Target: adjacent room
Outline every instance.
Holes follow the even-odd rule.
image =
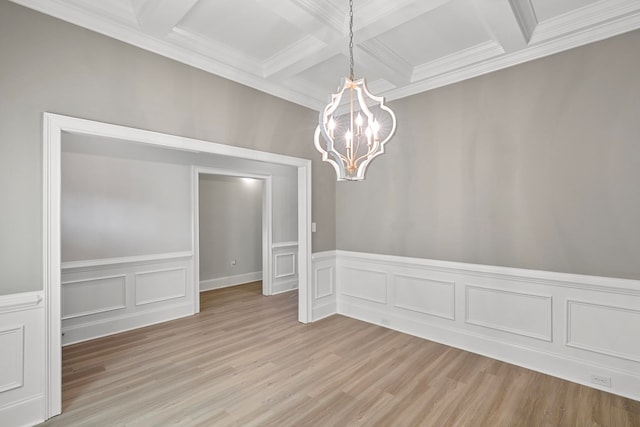
[[[308,0],[103,0],[0,0],[0,380],[0,424],[9,426],[160,425],[278,425],[640,426],[640,117],[640,2],[633,0]]]

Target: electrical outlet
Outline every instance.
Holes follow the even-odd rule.
[[[237,262],[234,258],[231,262],[231,266],[235,266],[237,263]]]
[[[591,383],[602,386],[611,388],[611,377],[602,375],[598,375],[592,374],[591,377]]]

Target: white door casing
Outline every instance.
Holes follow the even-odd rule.
[[[311,261],[311,160],[304,159],[150,131],[44,112],[43,127],[43,275],[45,350],[44,372],[45,420],[61,413],[61,314],[60,310],[61,284],[61,225],[61,157],[63,132],[116,139],[146,144],[153,146],[206,154],[222,155],[240,159],[259,161],[297,168],[298,199],[297,203],[298,221],[298,243],[299,247],[298,268],[299,275],[298,318],[301,323],[311,322]],[[269,235],[266,242],[271,245],[271,239]],[[241,172],[240,176],[249,176]],[[193,282],[199,286],[198,281]]]

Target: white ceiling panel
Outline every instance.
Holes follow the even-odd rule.
[[[322,108],[343,77],[348,74],[348,0],[10,0],[17,3],[285,99],[318,110]],[[355,75],[367,79],[370,90],[391,100],[404,97],[640,28],[640,0],[354,0]]]
[[[531,0],[534,9],[538,20],[541,22],[560,15],[571,12],[583,7],[591,5],[598,2],[598,0],[566,0],[562,1],[554,0]]]
[[[491,35],[475,10],[473,3],[467,0],[454,0],[388,31],[378,37],[379,40],[411,64],[422,64],[473,46],[491,39]]]
[[[263,61],[282,50],[283,46],[291,45],[301,38],[305,36],[304,30],[276,14],[259,2],[252,0],[199,0],[178,25],[178,28],[210,39],[215,42],[222,43],[230,48],[250,57]]]

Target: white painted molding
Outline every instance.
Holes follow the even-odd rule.
[[[313,289],[312,318],[313,322],[337,313],[336,274],[336,251],[326,251],[312,254]]]
[[[335,251],[337,283],[336,313],[341,314],[552,375],[574,382],[638,400],[640,396],[640,340],[640,281],[422,259],[340,251]],[[591,374],[611,377],[611,388],[591,383]],[[321,299],[314,306],[314,318],[322,313],[331,313],[331,306],[323,306]],[[314,270],[329,265],[330,258],[314,257]],[[434,301],[448,306],[450,316],[432,310]],[[402,286],[401,303],[398,305],[398,286]],[[408,276],[412,281],[397,281]]]
[[[33,291],[35,292],[30,292],[15,294],[4,295],[0,296],[0,314],[15,311],[21,311],[26,309],[38,307],[42,305],[43,299],[42,291]]]
[[[419,93],[434,89],[516,65],[602,40],[634,30],[640,27],[640,7],[636,12],[605,23],[565,34],[557,38],[529,45],[527,49],[510,52],[454,70],[415,82],[399,88],[391,90],[384,94],[388,101],[396,100]]]
[[[176,319],[193,314],[191,302],[185,303],[151,309],[132,313],[109,317],[110,318],[89,321],[61,328],[64,335],[63,346],[98,338],[143,327]]]
[[[572,347],[632,361],[640,364],[640,346],[637,333],[632,332],[627,335],[635,335],[635,340],[623,339],[616,343],[616,347],[624,346],[628,348],[624,350],[614,350],[611,341],[614,341],[614,335],[630,325],[640,325],[640,310],[633,308],[617,305],[606,305],[597,303],[567,299],[566,340],[566,345]],[[606,337],[609,342],[609,348],[606,348],[600,340],[592,340],[592,342],[580,342],[575,333],[574,328],[575,324],[573,316],[578,307],[592,310],[587,320],[600,319],[603,315],[609,319],[615,316],[627,316],[620,321],[621,327],[614,330],[610,329],[602,332],[601,336]],[[599,324],[590,329],[606,326],[600,320],[594,320]],[[634,350],[628,350],[632,346],[636,346]]]
[[[552,297],[549,295],[540,295],[532,293],[508,291],[503,289],[481,286],[470,285],[468,283],[465,287],[465,323],[480,326],[532,338],[550,342],[552,341],[552,326],[553,322],[552,309]],[[511,326],[507,326],[509,322],[505,320],[501,323],[494,321],[475,318],[471,315],[472,301],[471,297],[472,292],[489,294],[493,293],[494,298],[502,296],[506,297],[534,300],[543,302],[543,311],[540,316],[544,325],[543,330],[539,332],[531,331]],[[513,305],[505,303],[499,305],[497,309],[502,310],[509,306],[513,310]],[[523,311],[519,311],[518,316],[524,315]],[[527,311],[533,311],[530,307]]]
[[[497,57],[505,53],[503,47],[494,40],[490,40],[432,61],[414,67],[411,77],[412,82],[420,81],[446,72],[452,70],[457,69],[486,60]]]
[[[311,160],[282,155],[156,132],[49,113],[44,113],[43,120],[43,270],[44,322],[44,380],[41,385],[44,396],[44,418],[47,419],[61,413],[61,340],[60,311],[61,295],[60,274],[61,268],[60,239],[61,150],[63,132],[102,137],[146,144],[153,146],[260,161],[295,167],[297,171],[298,202],[297,211],[299,247],[298,252],[299,285],[298,304],[298,320],[303,323],[312,321],[312,294],[309,290],[312,282],[311,249]],[[193,313],[194,305],[191,301],[187,313]]]
[[[200,281],[200,292],[230,287],[252,282],[258,281],[263,279],[263,274],[261,270],[256,272],[247,273],[236,275],[209,279]]]
[[[8,369],[9,373],[12,378],[7,378],[8,374],[4,371],[2,376],[6,383],[0,383],[0,393],[9,391],[24,386],[24,355],[25,341],[24,332],[25,328],[24,324],[10,326],[0,328],[0,340],[3,350],[0,354],[0,370]]]
[[[293,25],[301,25],[310,29],[301,33],[296,41],[281,45],[267,58],[256,58],[241,49],[234,49],[221,40],[215,40],[179,24],[181,14],[192,5],[194,0],[173,7],[178,12],[170,16],[165,9],[152,10],[148,13],[128,7],[122,1],[82,2],[74,0],[11,0],[16,3],[155,53],[318,111],[326,104],[326,94],[304,74],[315,74],[342,49],[345,35],[344,14],[333,5],[309,0],[286,2],[269,1],[260,3]],[[509,26],[509,20],[516,20],[511,37],[519,37],[518,26],[526,41],[514,51],[497,54],[497,50],[476,53],[461,61],[465,54],[455,53],[424,65],[406,68],[407,60],[394,53],[390,56],[380,44],[387,32],[447,4],[451,0],[395,0],[374,0],[361,12],[354,32],[364,67],[377,69],[392,88],[381,93],[390,101],[411,95],[614,36],[640,27],[640,7],[637,0],[605,0],[590,2],[582,7],[576,6],[570,11],[542,21],[536,16],[535,3],[530,0],[509,0],[509,11],[495,18]],[[485,27],[484,37],[500,32],[485,19],[475,23]],[[413,68],[413,82],[407,81]],[[486,43],[500,44],[494,40]],[[486,42],[478,37],[477,42]]]
[[[294,280],[283,281],[276,283],[274,283],[273,287],[273,291],[272,295],[274,295],[295,290],[298,289],[298,280],[296,279]]]
[[[39,394],[11,402],[8,404],[0,407],[0,415],[3,425],[10,426],[36,426],[44,421],[42,414],[44,413],[45,405],[45,399],[43,394]]]
[[[298,242],[296,241],[292,241],[288,242],[283,242],[273,243],[272,246],[273,249],[280,248],[296,247],[298,246]]]
[[[458,262],[374,254],[336,250],[336,257],[341,260],[367,261],[382,265],[386,264],[396,266],[420,268],[431,270],[449,272],[462,272],[467,275],[482,277],[487,277],[524,280],[528,282],[586,290],[590,290],[640,296],[640,280],[625,279],[583,275],[506,267],[464,263]]]
[[[296,276],[296,252],[283,252],[274,255],[274,261],[275,265],[274,270],[274,279],[280,279],[286,277]],[[283,265],[283,259],[291,259],[288,269],[280,269],[279,267]]]
[[[92,277],[84,279],[67,281],[62,281],[61,285],[63,289],[62,321],[70,319],[122,309],[126,309],[126,274],[120,274],[119,275]],[[115,296],[119,297],[116,303],[99,306],[95,306],[88,310],[79,311],[70,313],[68,307],[65,307],[65,301],[70,302],[81,298],[70,298],[69,292],[73,292],[73,288],[81,289],[85,289],[92,284],[104,283],[112,279],[112,282],[108,284],[110,289],[115,288],[113,281],[118,278],[115,282],[118,286],[118,292],[114,292]],[[104,304],[104,294],[100,294],[103,298],[95,302]]]
[[[588,4],[569,13],[563,14],[537,23],[530,37],[529,43],[533,44],[558,39],[567,34],[597,26],[614,28],[618,25],[617,21],[623,22],[630,16],[634,16],[637,20],[640,10],[637,0],[608,0],[606,1],[598,1]]]
[[[106,267],[111,268],[129,265],[140,265],[180,259],[189,258],[193,256],[193,251],[181,251],[183,252],[166,253],[124,257],[110,258],[65,262],[61,263],[61,270],[64,272],[69,272],[73,270],[94,270],[100,267]]]

